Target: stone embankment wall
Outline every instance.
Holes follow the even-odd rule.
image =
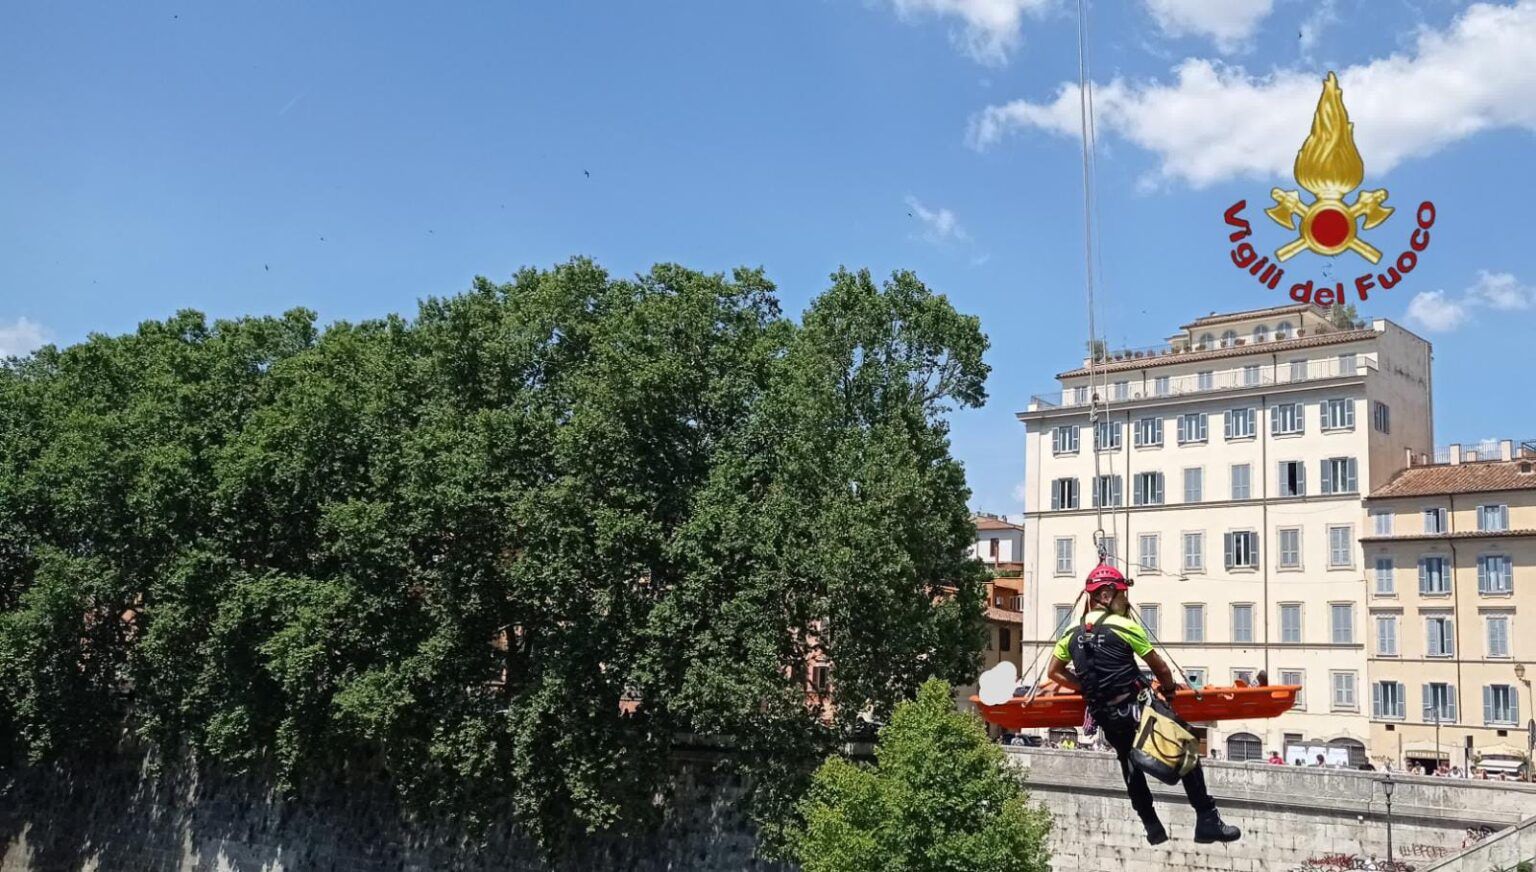
[[[181,766],[156,774],[139,761],[122,759],[116,763],[0,772],[0,872],[141,872],[437,872],[444,869],[465,872],[547,872],[536,853],[511,827],[497,826],[473,841],[453,821],[415,822],[402,815],[387,791],[376,783],[312,790],[292,800],[277,796],[250,780],[207,773],[187,774]],[[774,870],[787,868],[753,858],[758,839],[739,807],[743,786],[700,760],[682,766],[662,830],[642,839],[592,839],[570,867],[587,872],[602,870]]]
[[[159,773],[126,758],[115,763],[0,773],[0,872],[155,870],[159,872],[415,872],[430,870],[546,872],[534,851],[508,826],[493,827],[480,839],[471,841],[454,821],[418,822],[403,816],[384,788],[370,783],[311,790],[293,800],[274,795],[254,781],[169,766]],[[1194,821],[1181,789],[1157,787],[1160,811],[1173,837],[1165,846],[1148,847],[1127,799],[1112,755],[1009,748],[1009,760],[1027,774],[1031,791],[1056,816],[1052,842],[1057,872],[1279,872],[1368,868],[1366,860],[1386,857],[1386,807],[1381,774],[1207,762],[1207,780],[1227,820],[1243,828],[1245,837],[1235,844],[1200,846],[1191,842]],[[1536,814],[1536,788],[1518,784],[1425,778],[1399,778],[1392,802],[1395,857],[1424,872],[1441,861],[1448,872],[1487,871],[1497,858],[1536,842],[1536,827],[1500,832]],[[591,839],[572,867],[581,870],[787,870],[754,857],[757,837],[738,807],[745,787],[700,759],[681,766],[662,830],[643,839]],[[1489,846],[1455,865],[1463,848],[1480,841]]]
[[[1130,807],[1116,761],[1110,754],[1010,748],[1010,760],[1027,772],[1032,794],[1055,814],[1056,827],[1052,837],[1055,869],[1106,872],[1285,872],[1296,869],[1365,869],[1367,859],[1387,857],[1386,802],[1380,773],[1205,761],[1206,779],[1226,821],[1243,828],[1243,840],[1229,845],[1195,845],[1192,840],[1194,817],[1180,788],[1154,784],[1160,814],[1170,831],[1171,841],[1155,848],[1146,844],[1140,822]],[[1396,776],[1391,816],[1395,858],[1422,870],[1536,813],[1536,789],[1523,784]]]

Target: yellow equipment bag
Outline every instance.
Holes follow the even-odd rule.
[[[1198,740],[1187,723],[1177,716],[1163,698],[1155,694],[1148,694],[1143,704],[1143,711],[1131,757],[1133,763],[1146,774],[1170,785],[1175,784],[1197,766],[1199,755]]]

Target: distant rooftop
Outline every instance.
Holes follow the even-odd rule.
[[[1281,306],[1227,313],[1212,313],[1180,326],[1185,330],[1196,329],[1213,325],[1262,317],[1270,317],[1303,312],[1310,312],[1321,318],[1328,318],[1327,309],[1310,304],[1290,304]]]
[[[1523,490],[1536,490],[1536,439],[1517,443],[1513,440],[1494,441],[1492,450],[1472,451],[1453,444],[1445,452],[1436,451],[1435,462],[1423,455],[1409,455],[1411,464],[1370,495],[1370,499]],[[1484,454],[1493,454],[1492,458],[1484,458]]]

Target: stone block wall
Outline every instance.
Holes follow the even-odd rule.
[[[312,789],[292,800],[275,795],[253,780],[173,767],[154,773],[142,758],[0,773],[0,872],[125,872],[436,872],[441,869],[468,872],[548,872],[535,851],[511,826],[495,826],[475,841],[451,820],[419,822],[404,816],[386,789],[375,783]],[[584,870],[776,870],[789,868],[756,858],[756,833],[738,807],[744,786],[701,760],[686,763],[677,774],[675,794],[665,809],[665,824],[657,833],[638,839],[593,838],[569,867]]]

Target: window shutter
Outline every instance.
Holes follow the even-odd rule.
[[[1233,412],[1229,410],[1224,413],[1224,436],[1229,439],[1232,437],[1233,425]]]
[[[1349,458],[1347,462],[1348,474],[1348,490],[1352,492],[1358,489],[1357,458]]]
[[[1372,715],[1375,719],[1384,717],[1383,708],[1383,687],[1380,682],[1372,684]]]
[[[1257,533],[1248,533],[1247,536],[1249,540],[1249,546],[1250,565],[1256,567],[1260,565],[1260,552],[1259,537]]]
[[[1419,558],[1418,565],[1419,593],[1424,594],[1429,593],[1427,562],[1425,558]]]
[[[1455,685],[1447,685],[1448,703],[1448,716],[1447,720],[1454,722],[1458,719],[1457,706],[1458,697]]]
[[[1229,532],[1224,534],[1224,541],[1225,567],[1230,570],[1234,565],[1234,534]]]
[[[1489,592],[1491,586],[1489,582],[1489,560],[1485,557],[1479,557],[1477,561],[1477,577],[1478,589],[1480,593],[1485,593]]]
[[[1423,721],[1428,722],[1433,720],[1435,708],[1433,701],[1432,690],[1432,686],[1427,683],[1422,686],[1423,714]]]
[[[1508,717],[1509,722],[1520,724],[1520,713],[1518,692],[1518,688],[1511,685],[1508,689],[1509,708]]]
[[[1333,493],[1333,478],[1331,464],[1331,460],[1325,459],[1321,462],[1321,489],[1323,493]]]
[[[1484,711],[1483,718],[1485,724],[1491,724],[1494,720],[1493,701],[1492,686],[1485,685],[1482,689],[1483,693],[1483,707]]]

